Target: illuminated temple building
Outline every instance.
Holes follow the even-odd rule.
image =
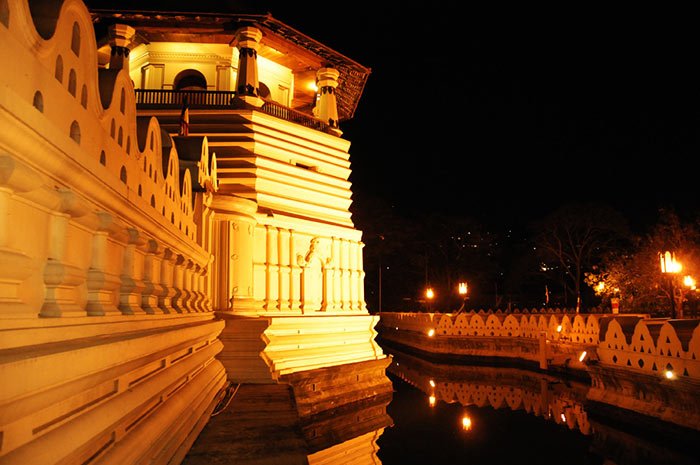
[[[0,464],[77,464],[180,463],[222,399],[241,386],[256,386],[290,396],[301,419],[392,392],[385,370],[388,360],[374,340],[377,317],[369,314],[364,301],[363,238],[351,220],[349,141],[343,139],[339,123],[352,118],[370,70],[267,14],[178,14],[89,10],[80,0],[50,1],[0,0],[0,425]]]

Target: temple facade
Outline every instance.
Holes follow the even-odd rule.
[[[289,391],[301,420],[392,392],[384,371],[389,361],[375,341],[377,318],[365,306],[361,232],[354,227],[349,209],[351,202],[349,142],[342,138],[340,122],[352,118],[370,70],[267,14],[182,14],[90,10],[79,0],[50,1],[0,0],[0,213],[0,464],[105,463],[180,463],[222,399],[227,399],[244,384]]]

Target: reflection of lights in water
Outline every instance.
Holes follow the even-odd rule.
[[[429,382],[430,386],[434,388],[436,385],[434,381],[435,380],[430,379]]]
[[[562,325],[558,325],[556,330],[560,333],[562,330]]]
[[[429,333],[427,333],[429,337],[433,337],[435,333],[435,330],[431,328],[428,332]]]
[[[470,417],[466,415],[464,415],[461,420],[462,424],[462,429],[466,431],[468,431],[472,429],[472,421]]]
[[[665,373],[665,377],[670,380],[675,378],[675,373],[671,370],[666,370]]]
[[[436,403],[436,399],[434,395],[431,395],[429,398],[429,403],[430,407],[434,407]]]
[[[580,355],[579,358],[579,362],[583,362],[587,355],[587,351],[583,351]]]
[[[563,413],[560,415],[562,422],[566,423],[566,417],[564,413]]]

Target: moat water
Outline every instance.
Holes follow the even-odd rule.
[[[394,423],[377,439],[377,457],[383,465],[415,464],[461,464],[500,465],[510,464],[563,465],[700,465],[700,448],[687,437],[681,439],[660,427],[654,430],[638,428],[634,420],[627,422],[604,417],[586,402],[587,385],[584,381],[566,380],[522,369],[480,366],[449,366],[432,363],[391,350],[385,351],[393,354],[393,361],[388,371],[395,391],[386,411]]]
[[[520,368],[487,366],[449,365],[434,363],[384,347],[384,351],[393,357],[387,373],[394,387],[393,395],[319,416],[310,423],[300,424],[292,401],[281,391],[252,385],[241,388],[228,409],[210,422],[185,459],[184,465],[356,465],[373,464],[394,465],[420,464],[541,465],[700,465],[700,432],[682,431],[646,418],[617,414],[587,401],[588,381],[561,378]]]

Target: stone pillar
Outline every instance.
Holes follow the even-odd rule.
[[[181,255],[176,255],[173,268],[173,282],[172,286],[173,290],[172,305],[177,313],[188,313],[188,310],[185,305],[186,295],[184,291],[185,260],[185,257]]]
[[[280,229],[278,235],[278,251],[279,261],[278,284],[279,288],[278,293],[278,308],[282,311],[291,310],[290,295],[290,278],[291,274],[289,249],[290,243],[290,231],[286,229]]]
[[[338,83],[339,72],[335,68],[324,67],[317,71],[316,81],[319,94],[319,99],[317,105],[316,114],[319,120],[329,125],[330,132],[338,136],[343,135],[339,128],[336,94],[336,90]]]
[[[345,239],[341,239],[340,244],[341,294],[342,309],[346,311],[351,311],[351,294],[350,290],[351,282],[351,270],[349,261],[350,253],[349,249],[350,245],[349,240]]]
[[[359,295],[358,282],[359,273],[357,267],[357,254],[358,244],[353,241],[349,241],[348,244],[349,279],[350,283],[349,290],[349,310],[356,310]]]
[[[341,260],[340,255],[340,249],[341,239],[334,237],[332,239],[331,251],[332,261],[332,274],[333,284],[332,288],[333,292],[333,310],[342,310],[342,273],[340,267]]]
[[[266,225],[266,243],[265,274],[265,300],[264,307],[266,311],[278,309],[279,287],[279,264],[277,243],[278,239],[278,231],[276,227],[270,225]]]
[[[257,107],[261,107],[264,102],[259,96],[259,87],[257,63],[257,53],[260,47],[260,41],[262,37],[262,33],[258,28],[247,26],[241,28],[236,31],[234,38],[230,45],[236,46],[239,52],[239,57],[236,84],[235,90],[237,99],[251,105]]]
[[[364,242],[359,242],[357,249],[358,283],[358,303],[357,310],[361,311],[366,312],[367,310],[365,299],[364,288],[364,282],[365,274],[363,266],[363,250],[365,246]]]
[[[290,306],[292,311],[301,312],[301,273],[302,271],[297,262],[295,243],[296,239],[294,230],[290,230],[289,254],[290,258]]]
[[[13,246],[11,237],[17,230],[10,211],[10,205],[13,192],[9,187],[3,186],[5,175],[3,163],[3,157],[0,157],[0,316],[6,316],[11,315],[16,316],[35,317],[37,308],[32,308],[21,296],[21,288],[24,281],[38,270],[32,258]]]
[[[163,288],[160,282],[161,265],[162,259],[159,255],[159,248],[157,242],[152,239],[148,241],[144,261],[143,290],[142,292],[141,305],[144,311],[149,314],[161,313],[161,309],[158,306],[158,297],[162,292]]]
[[[158,305],[163,313],[175,313],[172,303],[172,300],[175,294],[175,291],[173,287],[174,273],[174,266],[176,257],[170,249],[165,249],[161,262],[161,271],[160,275],[161,281],[161,286],[162,290],[158,297]]]
[[[141,303],[142,292],[144,287],[140,275],[137,271],[140,267],[137,247],[145,244],[145,240],[136,229],[127,229],[128,241],[124,253],[124,259],[122,273],[120,276],[121,284],[119,299],[119,310],[124,314],[130,315],[144,313]]]
[[[110,26],[108,32],[111,49],[111,54],[109,68],[112,69],[124,69],[129,70],[129,45],[136,31],[130,26],[123,24],[115,24]]]
[[[79,217],[85,215],[89,209],[71,190],[58,190],[59,202],[58,211],[53,211],[49,214],[48,237],[48,255],[44,270],[45,298],[40,311],[40,316],[56,317],[61,316],[85,316],[83,310],[78,303],[79,286],[86,281],[86,270],[65,262],[66,250],[70,241],[69,234],[69,221],[71,217]],[[83,244],[73,244],[74,247],[79,247]]]
[[[87,273],[87,298],[86,311],[88,315],[93,316],[114,315],[121,314],[115,303],[114,295],[121,282],[119,276],[110,272],[107,262],[109,251],[109,241],[110,231],[114,231],[113,217],[106,213],[98,213],[99,226],[93,234],[91,263]]]

